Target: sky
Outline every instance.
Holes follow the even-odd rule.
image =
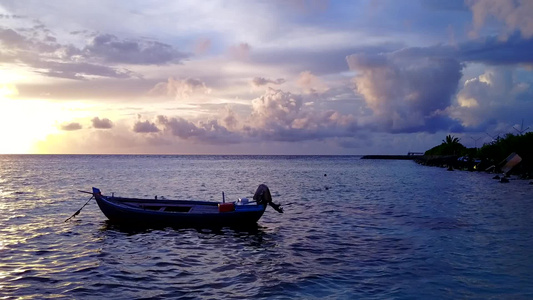
[[[201,154],[326,155],[401,154],[425,151],[441,143],[447,134],[457,136],[466,147],[478,147],[508,133],[518,134],[533,123],[533,0],[376,0],[324,1],[320,0],[222,1],[153,1],[5,0],[0,3],[0,154]]]

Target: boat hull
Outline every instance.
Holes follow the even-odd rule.
[[[157,202],[152,200],[118,198],[96,195],[96,202],[103,213],[111,222],[116,223],[145,227],[150,226],[160,225],[180,227],[209,227],[246,226],[256,224],[258,220],[262,217],[266,207],[265,205],[254,205],[244,209],[236,206],[236,210],[224,212],[219,212],[218,203],[199,201],[183,201],[179,202],[170,200]],[[154,210],[153,207],[160,207],[173,208],[172,211],[164,211]],[[135,202],[144,204],[135,206],[128,205],[128,202],[135,203]],[[175,203],[181,204],[176,207]],[[152,208],[147,209],[148,205]]]

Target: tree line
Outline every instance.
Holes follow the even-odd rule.
[[[533,174],[533,132],[516,135],[509,133],[502,138],[499,137],[489,143],[485,143],[481,148],[468,148],[460,143],[460,139],[451,135],[447,135],[441,144],[430,149],[425,152],[425,156],[451,156],[462,157],[468,161],[479,163],[496,165],[496,167],[512,153],[516,153],[522,158],[522,162],[517,167],[515,173]]]

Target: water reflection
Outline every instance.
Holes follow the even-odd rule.
[[[201,240],[215,239],[221,242],[228,240],[234,243],[249,243],[249,246],[260,248],[265,246],[264,243],[268,246],[272,247],[276,244],[269,241],[273,237],[268,227],[264,227],[257,224],[249,225],[245,227],[200,228],[174,227],[169,226],[153,227],[144,227],[119,224],[107,220],[101,223],[99,230],[103,238],[110,238],[131,237],[137,235],[152,234],[166,236],[177,236],[181,235],[190,237],[192,235]]]

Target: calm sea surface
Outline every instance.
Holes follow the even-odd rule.
[[[163,299],[487,299],[533,299],[533,186],[527,181],[515,180],[505,185],[491,179],[492,175],[456,171],[420,166],[410,161],[361,160],[357,157],[187,156],[0,156],[0,299],[32,299],[55,298],[78,299]],[[283,204],[286,213],[279,214],[269,207],[256,227],[244,231],[225,228],[218,230],[177,229],[173,228],[136,230],[110,225],[93,200],[71,221],[63,222],[88,200],[88,195],[77,192],[97,186],[106,194],[113,192],[118,196],[139,196],[220,201],[224,190],[227,200],[252,196],[260,182],[270,186],[274,202]]]

